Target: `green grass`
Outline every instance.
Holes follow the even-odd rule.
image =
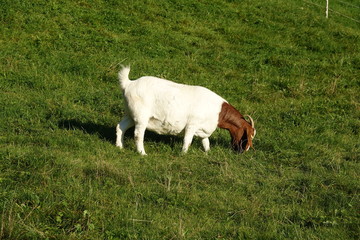
[[[130,1],[100,0],[86,1],[0,0],[0,239],[359,239],[360,213],[359,189],[360,107],[360,24],[331,12],[327,20],[323,9],[302,1],[289,0],[249,1],[172,1]],[[244,114],[250,114],[256,121],[257,135],[254,141],[255,150],[239,155],[229,149],[230,138],[226,131],[218,130],[210,137],[211,151],[205,155],[199,140],[195,139],[187,155],[181,155],[182,138],[147,133],[145,143],[147,158],[137,154],[131,132],[126,139],[126,147],[123,151],[115,147],[115,126],[123,114],[123,102],[117,79],[119,64],[132,64],[131,79],[146,75],[160,76],[178,82],[205,86],[224,97]],[[357,19],[360,10],[335,2],[331,8]],[[358,6],[356,0],[345,1]],[[315,3],[325,5],[322,1],[311,0]]]

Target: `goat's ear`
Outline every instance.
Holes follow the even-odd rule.
[[[244,129],[243,128],[239,128],[241,129],[235,130],[235,128],[233,132],[229,132],[231,133],[232,141],[232,146],[233,150],[237,151],[238,152],[242,152],[243,149],[241,144],[244,133]]]

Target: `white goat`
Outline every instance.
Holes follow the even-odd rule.
[[[184,134],[184,139],[182,151],[187,152],[194,136],[198,136],[202,139],[202,143],[205,151],[210,150],[209,136],[215,131],[216,127],[227,129],[231,133],[233,149],[240,152],[247,151],[252,145],[252,140],[256,133],[254,127],[254,123],[250,116],[250,123],[245,120],[243,116],[224,99],[208,89],[200,86],[193,86],[175,83],[168,80],[147,76],[131,81],[129,77],[130,67],[123,67],[118,75],[121,88],[123,92],[126,108],[126,114],[116,128],[117,137],[116,144],[118,147],[123,148],[123,140],[126,130],[135,125],[135,129],[134,134],[137,150],[141,155],[146,155],[143,142],[146,128],[159,134],[166,134],[173,135]]]

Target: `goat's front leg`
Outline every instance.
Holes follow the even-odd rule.
[[[209,138],[204,138],[203,137],[202,142],[205,152],[208,152],[210,149],[210,145]]]
[[[116,136],[117,134],[116,142],[116,146],[123,148],[124,142],[124,135],[127,130],[133,126],[134,126],[134,122],[132,118],[128,116],[125,116],[116,127]]]
[[[187,128],[185,131],[184,141],[183,143],[182,152],[185,153],[187,152],[189,147],[191,144],[193,137],[195,133],[195,131],[191,128]]]
[[[142,155],[147,155],[144,148],[144,136],[146,128],[146,124],[142,124],[139,123],[135,124],[135,129],[134,133],[135,141],[137,149],[138,152]]]

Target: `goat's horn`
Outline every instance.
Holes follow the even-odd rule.
[[[250,115],[245,115],[249,118],[252,128],[256,127],[254,125],[254,122]]]

